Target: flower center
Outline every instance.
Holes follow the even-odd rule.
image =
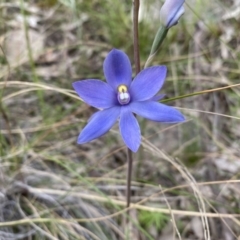
[[[130,94],[129,94],[127,86],[123,85],[119,85],[118,88],[118,100],[121,105],[128,104],[130,100]]]

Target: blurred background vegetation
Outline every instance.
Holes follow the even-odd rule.
[[[133,240],[158,239],[204,239],[225,240],[240,239],[240,143],[240,110],[240,88],[236,86],[239,82],[240,49],[240,0],[186,0],[185,13],[178,25],[170,29],[167,38],[152,65],[166,64],[168,68],[168,76],[162,92],[166,94],[165,99],[201,91],[204,94],[167,102],[182,111],[187,118],[187,122],[176,125],[166,125],[141,120],[143,140],[140,152],[134,155],[134,167],[132,187],[132,199],[133,205],[129,216],[125,213],[126,150],[116,126],[106,135],[88,144],[76,145],[77,135],[95,110],[81,101],[70,86],[76,80],[91,78],[103,79],[102,63],[108,52],[113,48],[123,49],[133,62],[132,20],[132,0],[47,0],[13,1],[1,0],[0,5],[0,155],[0,239],[7,240],[14,239],[97,239],[106,240],[129,239]],[[159,27],[159,10],[163,1],[155,0],[141,0],[139,30],[141,66],[146,62],[156,32]],[[218,88],[235,85],[223,90]],[[212,92],[204,91],[213,88]]]

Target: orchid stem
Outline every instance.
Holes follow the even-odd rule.
[[[132,152],[129,148],[127,151],[128,163],[127,181],[127,200],[126,198],[127,203],[126,207],[128,208],[130,206],[131,198],[131,182],[132,168],[132,164],[133,160],[132,156]]]
[[[140,62],[139,51],[138,32],[138,19],[139,5],[139,0],[134,0],[133,3],[133,39],[134,55],[134,59],[136,75],[140,72]],[[127,183],[127,193],[126,206],[128,207],[130,206],[131,198],[131,184],[132,168],[132,164],[133,160],[132,156],[132,152],[129,148],[127,151],[128,163]]]

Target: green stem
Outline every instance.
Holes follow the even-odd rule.
[[[33,81],[36,83],[39,83],[38,77],[36,73],[35,65],[33,56],[31,44],[28,31],[29,31],[29,29],[28,25],[25,11],[24,6],[24,2],[25,1],[21,0],[21,13],[23,17],[24,29],[24,31],[26,42],[28,53],[28,57],[30,65],[32,72]],[[44,109],[44,102],[43,95],[42,91],[37,91],[38,98],[40,103],[40,108],[42,112]]]
[[[238,84],[235,84],[228,86],[217,88],[205,90],[198,92],[196,92],[192,93],[179,96],[163,100],[160,101],[163,103],[168,102],[176,100],[185,98],[194,96],[203,94],[212,92],[219,91],[235,87],[240,86],[239,82]]]

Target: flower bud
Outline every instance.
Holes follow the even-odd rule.
[[[160,19],[163,26],[169,29],[171,27],[177,24],[179,19],[184,12],[184,8],[183,5],[185,0],[165,0],[165,1],[161,9],[160,10]]]

